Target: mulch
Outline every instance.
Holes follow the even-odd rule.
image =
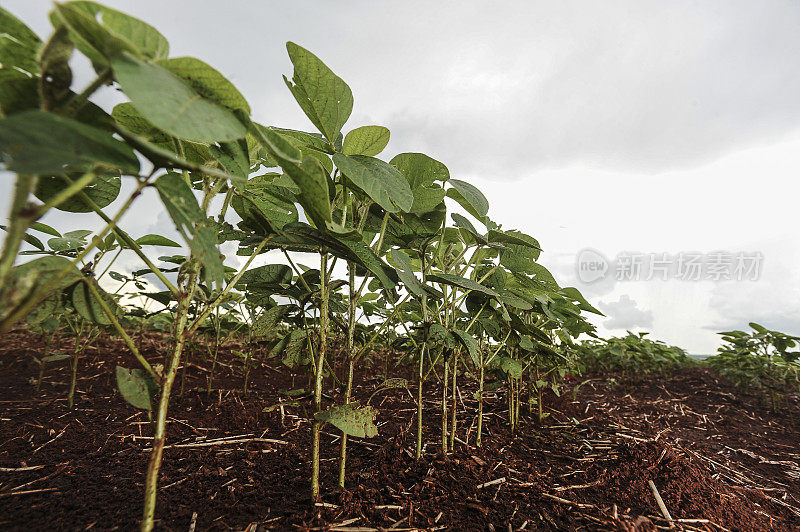
[[[211,362],[196,352],[188,364],[182,398],[178,382],[171,406],[157,512],[161,530],[669,530],[648,481],[652,481],[671,516],[674,530],[795,530],[800,528],[800,401],[790,397],[775,415],[759,396],[734,389],[706,368],[692,365],[665,376],[593,374],[569,381],[570,387],[583,382],[576,394],[546,395],[545,410],[551,414],[541,425],[524,408],[516,435],[509,432],[503,389],[486,397],[484,447],[475,448],[476,413],[472,379],[462,376],[458,405],[458,437],[453,454],[441,454],[440,390],[434,376],[426,386],[424,457],[413,459],[415,404],[411,392],[403,387],[377,391],[381,381],[358,372],[354,396],[378,410],[379,435],[370,439],[350,438],[346,489],[336,488],[339,434],[332,426],[325,426],[322,445],[322,501],[313,506],[309,496],[308,401],[295,401],[284,392],[304,386],[306,378],[273,361],[251,373],[248,394],[242,394],[242,377],[232,351],[242,346],[233,344],[223,348],[212,392],[204,391]],[[134,530],[140,519],[144,477],[152,431],[146,413],[129,406],[114,389],[114,366],[136,367],[122,343],[106,334],[80,360],[76,408],[67,411],[68,361],[48,365],[40,395],[33,390],[38,368],[32,361],[44,344],[37,335],[19,329],[0,338],[0,530]],[[147,332],[140,340],[144,355],[156,362],[167,347],[162,336]],[[62,337],[57,347],[67,353],[73,341]],[[409,377],[403,367],[389,370],[392,377]],[[373,362],[380,372],[387,362],[379,356]],[[329,385],[329,405],[339,393]]]

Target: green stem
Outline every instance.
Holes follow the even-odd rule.
[[[101,279],[110,269],[118,258],[123,250],[123,248],[120,248],[115,255],[101,274],[96,277],[97,280]]]
[[[456,350],[456,352],[453,366],[452,385],[452,415],[450,432],[449,447],[450,452],[454,451],[455,436],[457,428],[457,374],[460,350]]]
[[[74,404],[74,394],[76,389],[77,373],[78,361],[80,349],[80,343],[81,335],[79,334],[75,337],[75,342],[71,364],[71,376],[68,394],[68,409],[72,411]],[[83,324],[81,324],[80,331],[83,332]]]
[[[193,334],[210,314],[216,308],[223,302],[225,296],[229,293],[244,274],[254,259],[272,238],[271,236],[264,239],[256,248],[251,256],[250,256],[242,267],[215,299],[211,301],[201,314],[195,318],[192,324],[187,330],[187,335]]]
[[[25,214],[28,207],[28,199],[35,187],[37,180],[35,176],[25,175],[18,175],[15,182],[11,205],[9,211],[9,225],[0,256],[0,287],[7,287],[7,281],[22,242],[26,231],[33,219]]]
[[[165,162],[168,166],[201,174],[218,179],[231,180],[232,176],[226,172],[210,167],[190,162],[183,159],[177,155],[173,151],[162,148],[151,143],[145,139],[129,131],[118,124],[113,125],[118,134],[129,142],[158,167],[164,167]]]
[[[448,445],[447,441],[448,431],[447,413],[448,413],[447,401],[449,369],[449,359],[445,357],[443,376],[441,403],[441,441],[442,453],[446,454],[448,450]]]
[[[192,257],[189,264],[188,281],[183,294],[179,299],[174,331],[175,344],[168,362],[168,367],[162,384],[152,449],[148,465],[146,477],[143,516],[141,527],[141,532],[149,532],[153,529],[156,503],[159,472],[162,460],[166,434],[166,423],[170,396],[186,338],[185,331],[189,307],[197,287],[200,268],[196,258]]]
[[[428,320],[427,295],[423,294],[421,298],[421,305],[424,331],[423,336],[423,343],[420,350],[420,355],[418,371],[417,406],[417,423],[415,455],[416,459],[420,459],[422,455],[423,423],[423,392],[424,370],[424,359],[428,337]],[[425,249],[423,248],[420,253],[422,276],[422,283],[427,282],[426,271]]]
[[[328,305],[328,281],[327,277],[328,265],[328,257],[326,251],[321,251],[320,266],[321,279],[320,292],[320,315],[319,324],[320,346],[314,365],[314,414],[322,412],[322,388],[323,368],[327,347]],[[312,502],[316,503],[319,499],[320,438],[322,423],[314,417],[312,424],[312,450],[311,494]]]
[[[214,347],[212,367],[209,376],[207,388],[207,393],[211,392],[213,380],[217,363],[217,359],[219,350],[220,325],[219,316],[219,307],[217,307],[216,310]]]
[[[75,115],[98,89],[112,78],[111,68],[107,67],[99,73],[97,77],[80,93],[74,95],[64,106],[64,114],[71,117]]]
[[[483,411],[484,378],[484,359],[483,342],[481,341],[479,356],[480,356],[479,380],[478,403],[478,418],[476,442],[476,445],[479,449],[482,445]]]
[[[160,382],[161,378],[139,351],[134,342],[126,332],[117,319],[112,309],[107,304],[99,292],[93,281],[85,281],[87,286],[104,314],[121,337],[134,356],[143,368],[153,377],[156,382]]]
[[[349,404],[351,400],[355,357],[353,352],[354,348],[355,319],[356,309],[355,278],[355,266],[352,262],[348,262],[349,289],[348,310],[348,325],[347,334],[346,353],[348,365],[348,375],[345,392],[345,404]],[[339,476],[338,480],[339,486],[343,488],[345,485],[346,461],[347,453],[347,443],[348,435],[342,431],[342,438],[340,447],[339,468]]]
[[[139,257],[145,264],[157,277],[171,293],[174,298],[178,295],[178,290],[150,260],[143,251],[140,245],[123,230],[114,224],[112,229],[118,237],[124,241]],[[85,192],[80,192],[81,197],[96,214],[108,224],[113,222]]]
[[[33,216],[32,220],[38,220],[52,208],[56,207],[65,201],[81,191],[93,181],[97,176],[95,172],[91,171],[86,173],[74,181],[68,180],[68,186],[60,191],[46,202],[37,208]]]

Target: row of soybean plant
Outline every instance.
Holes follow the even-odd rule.
[[[344,484],[347,436],[372,436],[377,432],[371,407],[351,401],[354,367],[375,343],[394,337],[414,365],[417,383],[416,457],[422,456],[423,386],[431,371],[441,371],[442,451],[452,449],[457,429],[454,404],[460,368],[468,367],[478,381],[478,446],[481,442],[484,381],[487,372],[501,373],[507,381],[510,427],[518,424],[523,387],[541,403],[541,391],[557,382],[574,353],[573,338],[593,331],[581,312],[597,312],[574,288],[562,288],[539,262],[540,246],[533,237],[500,226],[488,218],[488,201],[476,187],[451,177],[445,165],[421,153],[401,153],[387,162],[378,157],[390,141],[388,128],[369,124],[342,132],[354,106],[350,87],[315,55],[290,41],[286,47],[295,72],[284,82],[317,132],[302,132],[253,122],[251,106],[233,84],[207,63],[192,57],[170,57],[167,39],[148,23],[91,1],[56,3],[49,16],[54,30],[44,41],[13,15],[0,8],[2,32],[0,51],[0,152],[4,166],[15,174],[9,221],[0,257],[0,331],[7,331],[24,321],[51,331],[59,325],[49,318],[62,315],[79,337],[76,353],[95,338],[99,328],[114,330],[124,340],[139,368],[116,368],[120,392],[135,405],[153,411],[154,439],[146,477],[142,530],[152,530],[170,397],[189,344],[196,335],[213,331],[215,356],[225,318],[238,324],[232,329],[253,338],[273,338],[272,354],[308,370],[314,396],[310,447],[312,500],[319,499],[319,453],[322,424],[331,423],[342,431],[339,482]],[[142,290],[146,279],[164,290],[150,295],[170,310],[159,314],[171,337],[163,363],[150,364],[135,341],[130,325],[148,315],[142,307],[124,309],[119,300],[126,290],[109,293],[97,283],[107,272],[129,289]],[[187,247],[187,256],[166,257],[173,267],[158,267],[147,251],[150,245],[178,245],[161,235],[131,236],[119,222],[146,189],[153,189]],[[347,377],[343,404],[323,405],[323,379],[332,363],[331,331],[344,331]],[[100,231],[60,231],[39,221],[52,209],[75,213],[94,213],[102,221]],[[92,63],[96,76],[90,84],[74,89],[69,59],[80,53]],[[100,88],[111,85],[128,100],[108,111],[92,102]],[[130,276],[109,270],[122,251],[136,255],[144,267]],[[281,249],[290,264],[252,265],[257,256]],[[319,267],[302,268],[291,257],[310,256]],[[467,214],[447,213],[445,197]],[[223,244],[240,256],[237,260],[219,253]],[[333,276],[337,263],[346,267],[346,279]],[[365,328],[364,314],[380,321]],[[19,255],[43,254],[25,263]],[[39,238],[50,232],[46,247]]]

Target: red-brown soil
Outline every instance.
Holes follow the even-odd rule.
[[[690,366],[668,376],[646,376],[632,379],[617,375],[589,375],[576,394],[546,395],[547,420],[539,426],[525,409],[516,436],[509,433],[504,391],[487,396],[484,447],[474,447],[476,417],[471,378],[461,377],[458,440],[451,456],[440,454],[439,390],[434,376],[426,389],[425,434],[427,444],[422,461],[413,460],[415,404],[409,391],[400,387],[378,392],[369,401],[378,411],[379,436],[366,440],[350,439],[347,490],[336,490],[338,437],[333,426],[324,428],[322,473],[323,505],[312,506],[309,497],[309,426],[305,404],[270,408],[293,400],[280,392],[302,386],[306,377],[294,376],[278,362],[252,372],[248,395],[241,393],[242,378],[227,347],[211,394],[204,392],[210,362],[195,354],[189,365],[182,399],[179,381],[171,405],[167,444],[161,478],[157,516],[160,529],[187,530],[194,519],[196,530],[580,530],[645,530],[668,529],[647,482],[652,479],[679,530],[794,530],[800,528],[799,401],[792,397],[776,415],[758,397],[735,390],[704,368]],[[136,367],[122,343],[106,334],[81,358],[75,410],[67,411],[68,361],[49,366],[39,396],[30,380],[39,372],[32,359],[44,344],[38,336],[18,330],[0,339],[0,530],[134,530],[139,522],[151,431],[146,414],[128,405],[114,389],[114,366]],[[142,344],[144,354],[156,362],[166,346],[160,336],[148,332]],[[381,382],[358,375],[355,397],[367,401]],[[72,340],[63,338],[59,349],[69,350]],[[407,377],[401,367],[389,375]]]

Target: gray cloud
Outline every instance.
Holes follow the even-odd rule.
[[[293,2],[228,2],[221,11],[216,3],[110,0],[106,3],[150,21],[169,37],[173,55],[190,54],[203,58],[232,79],[250,101],[257,118],[266,122],[297,127],[311,127],[292,100],[280,76],[290,72],[283,42],[293,39],[319,54],[354,90],[356,102],[350,126],[379,121],[394,132],[389,151],[425,150],[461,174],[500,179],[520,179],[538,168],[584,164],[624,171],[653,172],[695,166],[740,147],[774,141],[796,128],[800,118],[800,64],[800,41],[795,36],[800,19],[800,4],[790,1],[703,3],[690,2],[612,1],[599,3],[510,1],[491,8],[479,2]],[[9,0],[5,6],[45,34],[50,1]]]
[[[638,303],[628,295],[622,294],[616,302],[599,302],[599,308],[609,319],[603,322],[604,327],[608,329],[620,329],[631,330],[635,328],[650,328],[653,324],[653,314],[651,311],[638,308]]]

